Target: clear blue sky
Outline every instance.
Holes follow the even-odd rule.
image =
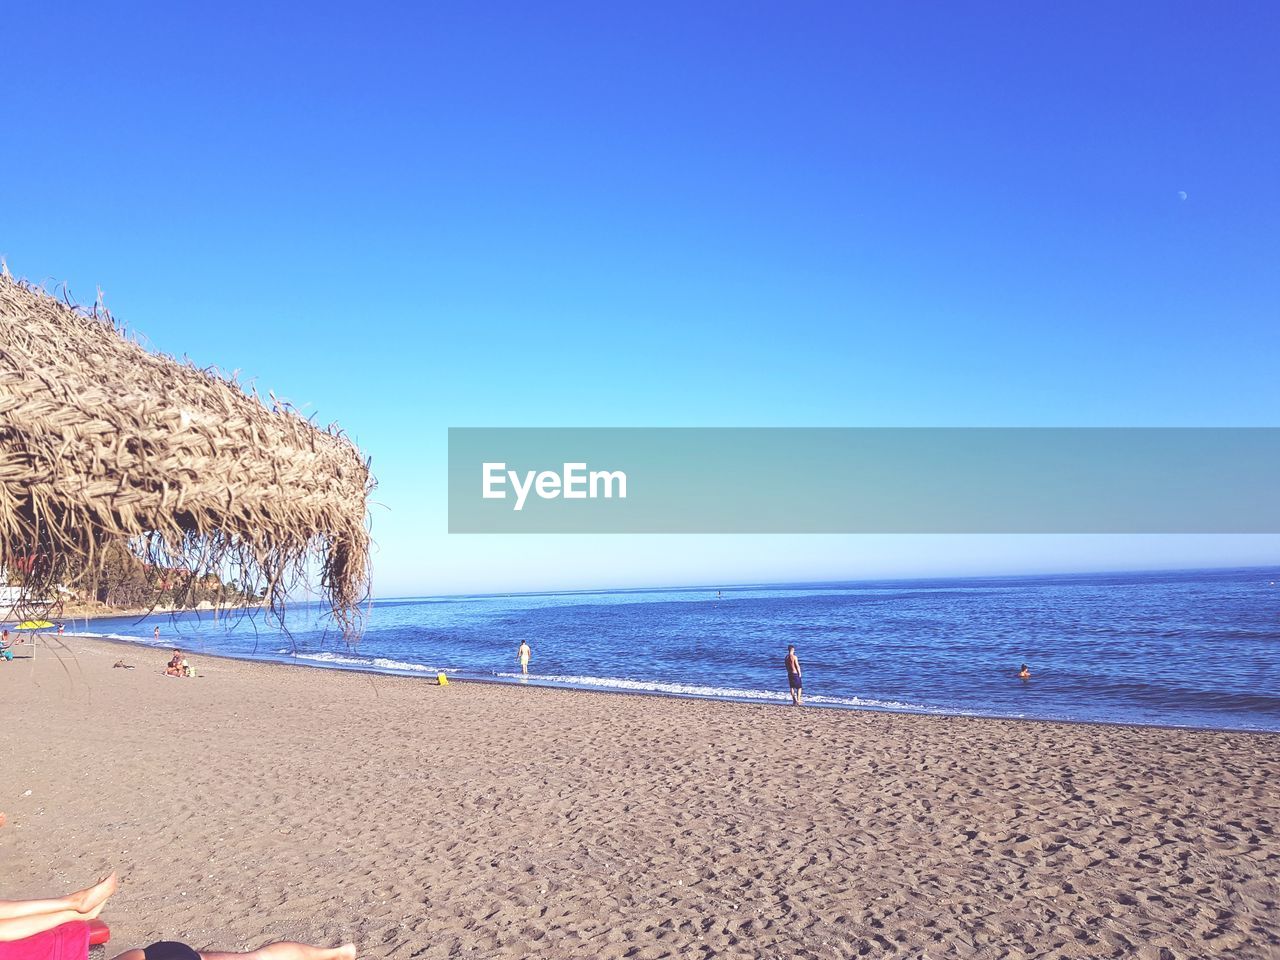
[[[378,594],[1276,562],[1280,538],[450,537],[444,533],[446,427],[490,425],[1276,425],[1280,404],[1280,10],[1273,3],[989,4],[431,4],[354,4],[18,4],[5,13],[0,246],[16,276],[64,281],[84,300],[102,285],[110,308],[158,349],[235,370],[347,429],[371,457],[381,483],[374,515]]]

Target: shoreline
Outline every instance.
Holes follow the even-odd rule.
[[[742,595],[738,604],[660,590],[643,602],[621,595],[592,600],[556,595],[545,601],[447,604],[410,601],[392,603],[363,622],[364,636],[352,645],[314,603],[293,603],[284,623],[254,609],[216,614],[174,613],[72,623],[70,629],[152,644],[153,630],[190,650],[250,659],[432,678],[441,669],[454,679],[780,705],[790,703],[774,657],[784,643],[798,642],[806,667],[806,706],[944,715],[1280,733],[1280,692],[1272,682],[1273,592],[1260,587],[1257,575],[1204,576],[1183,571],[1177,577],[1102,579],[1062,585],[1060,577],[1031,577],[1011,592],[998,584],[956,591],[843,591],[815,600],[806,585]],[[503,636],[520,632],[539,653],[528,680],[513,665]],[[1022,661],[1031,660],[1036,677],[1026,684],[1009,679]],[[1034,612],[1048,596],[1054,599],[1040,618]],[[1229,663],[1221,655],[1227,642],[1235,653]]]
[[[97,620],[135,617],[139,619],[157,615],[188,614],[217,614],[269,609],[267,604],[226,605],[215,607],[195,607],[173,608],[168,607],[136,608],[85,613],[81,612],[66,613],[53,618],[54,622],[72,623],[79,621],[91,622]]]
[[[933,711],[823,703],[807,703],[801,710],[840,713],[865,713],[960,720],[997,721],[1012,723],[1054,724],[1212,733],[1243,734],[1266,737],[1280,736],[1280,730],[1274,730],[1164,723],[1144,723],[1103,720],[968,713],[940,709]],[[450,675],[450,684],[479,684],[523,689],[560,690],[610,696],[626,696],[667,700],[724,703],[790,711],[796,709],[785,699],[757,699],[606,687],[542,681],[532,678],[525,683],[520,680]],[[355,665],[328,665],[323,661],[303,663],[273,659],[247,657],[200,651],[197,656],[236,662],[336,673],[348,673],[379,677],[394,677],[435,686],[435,676],[427,671],[422,672],[383,670]],[[116,645],[124,648],[154,650],[183,649],[181,644],[164,643],[158,646],[141,638],[134,640],[95,635],[67,633],[63,636]]]

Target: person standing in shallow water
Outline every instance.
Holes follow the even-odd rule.
[[[528,674],[528,665],[532,651],[526,641],[522,641],[518,649],[518,659],[523,676]]]
[[[784,662],[787,671],[790,694],[794,705],[799,706],[803,705],[801,668],[793,645],[789,645],[787,655]]]

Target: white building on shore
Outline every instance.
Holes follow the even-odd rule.
[[[8,621],[14,619],[16,615],[14,608],[21,598],[21,588],[13,586],[0,586],[0,621]]]

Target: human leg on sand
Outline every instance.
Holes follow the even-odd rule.
[[[33,915],[71,912],[84,916],[96,916],[109,897],[115,892],[117,885],[117,876],[114,872],[89,887],[59,898],[24,900],[0,900],[0,920],[28,917]]]
[[[92,919],[98,916],[107,900],[116,889],[117,878],[114,872],[94,885],[64,897],[32,900],[0,900],[0,942],[11,942],[41,933],[71,921]]]
[[[322,948],[294,942],[274,942],[247,953],[201,952],[202,960],[258,960],[355,960],[356,952],[353,944],[346,944],[333,948]]]

